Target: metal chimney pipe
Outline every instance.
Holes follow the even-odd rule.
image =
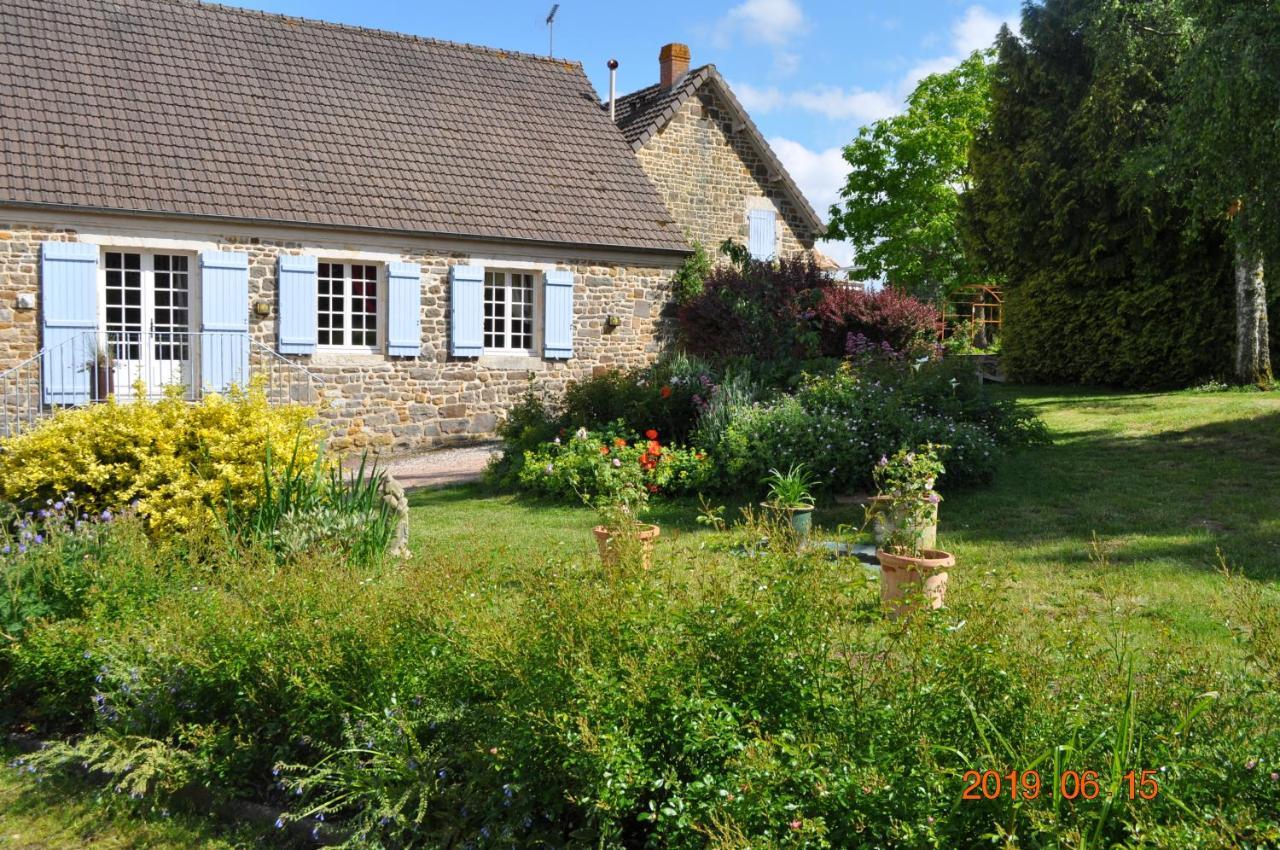
[[[609,112],[610,120],[616,122],[616,77],[619,64],[616,59],[610,59],[607,64],[610,72],[609,87]]]

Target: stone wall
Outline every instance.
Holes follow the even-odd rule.
[[[533,383],[539,392],[558,392],[568,380],[591,375],[597,368],[639,365],[656,357],[667,329],[660,316],[679,255],[591,257],[573,249],[521,249],[511,246],[456,245],[411,237],[332,235],[319,232],[291,235],[246,226],[238,233],[150,224],[140,220],[119,228],[100,219],[89,225],[5,221],[0,215],[0,373],[35,353],[39,345],[39,310],[15,309],[20,295],[38,296],[40,243],[49,239],[89,241],[108,246],[198,251],[208,249],[243,251],[250,256],[250,337],[273,350],[276,346],[276,266],[280,253],[305,253],[338,261],[411,262],[422,264],[421,304],[422,350],[417,358],[394,358],[381,354],[321,353],[289,357],[324,380],[322,416],[332,428],[332,447],[393,453],[490,437],[506,409]],[[575,274],[574,357],[564,362],[519,354],[457,359],[448,356],[449,266],[474,262],[495,268],[571,268]],[[259,316],[251,309],[256,301],[270,305],[269,315]],[[607,317],[618,316],[621,324],[610,328]]]
[[[778,214],[778,256],[785,256],[813,248],[814,241],[803,219],[779,183],[769,181],[769,168],[759,154],[747,132],[733,130],[734,113],[710,84],[704,84],[694,96],[689,97],[672,119],[636,153],[642,165],[662,195],[678,226],[693,240],[699,241],[713,253],[727,237],[746,245],[748,233],[748,209],[767,208],[770,201]]]

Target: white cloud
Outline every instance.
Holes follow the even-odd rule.
[[[984,49],[992,45],[1002,25],[1016,19],[1013,15],[999,16],[979,5],[968,7],[963,18],[954,25],[952,31],[954,49],[962,56],[966,56],[977,50]]]
[[[733,36],[739,35],[752,42],[782,46],[807,29],[807,22],[804,13],[796,0],[746,0],[738,5],[731,8],[717,24],[716,39],[720,46],[726,46]]]
[[[819,114],[833,120],[854,120],[861,123],[868,123],[898,112],[900,102],[882,92],[822,86],[785,93],[776,87],[758,88],[745,83],[730,83],[731,88],[750,114],[763,114],[785,108],[795,108]]]
[[[905,99],[924,77],[952,69],[975,50],[990,46],[1001,26],[1007,23],[1016,28],[1018,17],[1016,9],[1002,16],[980,5],[971,5],[951,27],[950,41],[945,53],[919,62],[912,67],[898,80],[882,89],[874,90],[820,86],[789,92],[774,87],[760,88],[744,83],[732,83],[732,88],[749,112],[760,114],[786,109],[795,109],[814,113],[835,121],[850,121],[867,124],[899,112]],[[749,0],[730,13],[758,3],[765,4],[765,0]]]
[[[852,119],[866,123],[894,114],[899,108],[899,101],[883,92],[858,89],[849,90],[833,87],[818,87],[814,89],[797,92],[790,97],[790,101],[800,108],[823,115],[834,120]]]
[[[747,112],[753,114],[763,114],[773,111],[781,106],[786,98],[777,87],[759,88],[746,83],[730,83],[730,87]]]

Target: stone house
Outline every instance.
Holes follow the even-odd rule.
[[[613,117],[652,182],[659,190],[679,229],[692,241],[701,242],[713,255],[724,240],[731,239],[749,247],[754,257],[765,259],[811,251],[826,228],[713,64],[689,70],[691,52],[685,44],[665,44],[659,52],[659,82],[616,99]]]
[[[486,436],[533,376],[551,390],[600,368],[645,363],[659,352],[671,277],[690,251],[681,223],[691,205],[673,202],[627,133],[612,125],[579,63],[183,0],[8,0],[0,36],[0,153],[0,433],[10,432],[59,406],[163,392],[177,384],[191,399],[263,376],[275,398],[321,398],[335,447],[403,451]],[[805,220],[787,197],[786,182],[768,197],[779,212],[778,250],[807,245],[790,219]]]

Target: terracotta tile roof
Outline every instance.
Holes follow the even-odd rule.
[[[669,88],[656,84],[618,98],[615,104],[615,122],[634,150],[640,150],[648,140],[661,131],[687,100],[706,84],[714,85],[741,122],[762,157],[783,182],[795,206],[809,223],[814,233],[820,235],[826,231],[826,224],[818,215],[772,150],[767,141],[714,65],[709,64],[693,69]]]
[[[688,250],[660,197],[609,120],[578,63],[182,0],[5,0],[0,37],[0,201],[150,212],[666,251]]]

